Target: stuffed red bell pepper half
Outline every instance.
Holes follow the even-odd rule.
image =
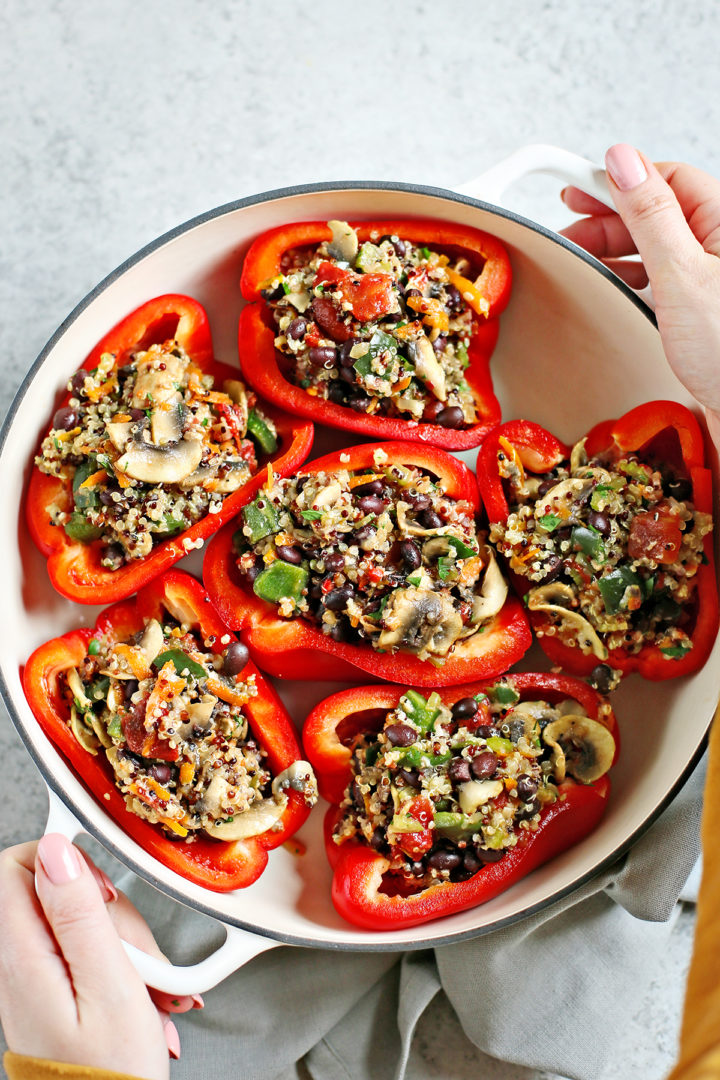
[[[421,440],[449,449],[478,447],[485,433],[501,418],[490,375],[489,361],[498,336],[498,317],[509,301],[512,274],[505,246],[489,234],[448,222],[420,220],[390,220],[355,223],[337,221],[292,223],[270,231],[253,242],[244,263],[241,282],[243,297],[252,303],[242,311],[239,330],[240,363],[246,380],[265,398],[290,412],[330,426],[381,438]]]
[[[702,434],[693,413],[674,401],[656,401],[635,408],[616,420],[600,423],[570,449],[538,425],[521,420],[501,425],[485,441],[478,459],[478,481],[491,524],[490,541],[505,558],[544,651],[556,663],[576,674],[589,675],[604,693],[614,686],[624,672],[637,671],[647,679],[662,680],[694,672],[706,662],[718,632],[718,602],[711,531],[713,526],[711,473],[705,466]]]
[[[294,478],[272,479],[245,505],[236,521],[223,529],[209,546],[204,565],[205,586],[226,622],[239,631],[259,666],[279,677],[295,679],[354,679],[366,676],[430,686],[455,684],[507,670],[530,646],[530,632],[523,606],[511,594],[477,521],[480,505],[475,478],[465,465],[440,449],[409,443],[393,442],[352,447],[311,461]]]
[[[23,684],[27,700],[42,728],[101,806],[141,847],[180,875],[213,891],[227,891],[251,885],[265,869],[269,851],[285,842],[304,822],[317,795],[313,771],[303,759],[292,723],[277,695],[248,658],[248,652],[217,615],[197,580],[173,569],[140,590],[136,598],[113,605],[100,615],[94,628],[72,631],[39,647],[24,665]]]
[[[201,305],[185,295],[164,295],[141,305],[105,335],[68,383],[67,392],[36,457],[28,491],[26,515],[32,537],[47,559],[52,585],[66,597],[84,603],[102,603],[124,598],[197,547],[237,510],[244,494],[259,487],[268,460],[281,476],[294,471],[310,452],[313,425],[290,417],[261,402],[237,378],[237,371],[215,361],[208,318]]]
[[[307,718],[303,734],[304,747],[317,775],[320,794],[330,802],[325,824],[326,849],[333,869],[332,899],[339,913],[350,922],[373,931],[408,927],[484,903],[587,835],[597,825],[606,808],[610,787],[607,772],[618,756],[619,741],[615,717],[607,701],[582,681],[563,675],[524,673],[431,693],[395,686],[367,686],[346,690],[322,701]]]

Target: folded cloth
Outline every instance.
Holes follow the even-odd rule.
[[[627,1046],[649,1036],[627,1003],[639,1003],[660,976],[679,896],[699,856],[699,826],[705,770],[703,762],[666,811],[620,863],[556,903],[522,921],[483,936],[439,949],[407,953],[351,953],[280,946],[261,955],[205,996],[206,1008],[175,1018],[181,1034],[182,1058],[173,1067],[173,1080],[188,1080],[203,1076],[269,1080],[310,1077],[314,1080],[417,1080],[410,1049],[435,1029],[431,1002],[450,1002],[469,1042],[452,1064],[453,1080],[476,1080],[483,1055],[578,1080],[627,1078]],[[135,876],[117,881],[148,918],[164,951],[178,963],[191,963],[218,944],[218,928],[203,916],[171,904]],[[668,1069],[674,1052],[674,1035],[667,1046]],[[444,1052],[453,1050],[449,1036]]]

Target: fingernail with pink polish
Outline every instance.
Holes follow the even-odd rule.
[[[118,891],[109,877],[100,869],[93,866],[91,869],[104,899],[107,904],[118,900]]]
[[[180,1058],[180,1044],[179,1035],[176,1027],[172,1021],[168,1020],[164,1026],[164,1031],[167,1045],[170,1056],[176,1060]]]
[[[200,1009],[204,1008],[204,1001],[201,995],[197,994],[192,996],[193,1006],[194,1009]]]
[[[74,847],[63,835],[50,833],[44,836],[39,842],[37,852],[38,859],[47,877],[53,884],[60,885],[67,884],[77,879],[81,876],[83,868],[83,861],[79,853]]]
[[[618,188],[623,191],[631,190],[646,180],[648,175],[642,159],[635,148],[628,144],[622,143],[613,145],[606,153],[605,162],[607,171]]]

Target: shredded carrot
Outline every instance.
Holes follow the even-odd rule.
[[[77,427],[67,431],[60,432],[54,437],[63,442],[75,437],[81,431],[81,427]]]
[[[457,272],[448,268],[446,272],[450,282],[456,286],[465,300],[476,313],[485,316],[487,319],[489,312],[489,302],[481,293],[474,283]]]
[[[188,829],[172,819],[158,815],[159,821],[181,837],[186,837],[188,834]]]
[[[94,487],[108,478],[108,475],[105,469],[100,469],[86,478],[79,486],[81,489]]]
[[[218,391],[210,391],[205,396],[206,400],[212,403],[221,404],[232,404],[232,400],[228,394]]]
[[[353,488],[376,480],[384,480],[384,475],[376,473],[366,473],[357,476],[351,477],[348,483],[349,488]]]
[[[540,547],[532,546],[521,555],[517,555],[513,557],[515,562],[523,563],[527,562],[534,558],[536,555],[540,554]]]
[[[498,442],[508,458],[512,461],[519,471],[519,479],[521,484],[525,481],[525,471],[519,454],[515,446],[504,436],[499,436]]]
[[[130,422],[133,418],[129,415],[131,414],[119,413],[113,417],[113,422],[117,423],[121,423]]]
[[[252,695],[245,690],[241,691],[230,686],[223,680],[217,677],[214,673],[209,673],[206,684],[208,692],[219,698],[229,704],[240,706],[246,704]]]
[[[147,778],[146,783],[151,789],[163,802],[169,802],[172,796],[165,788],[152,778]]]
[[[98,402],[102,397],[110,394],[117,386],[117,379],[114,374],[97,387],[92,387],[85,392],[92,402]]]
[[[138,648],[122,643],[118,643],[113,648],[113,652],[125,659],[134,677],[140,681],[149,677],[151,673],[146,657]]]
[[[504,783],[506,790],[514,790],[517,786],[517,782],[515,778],[509,776],[504,778]]]
[[[395,389],[398,391],[402,391],[406,389],[410,384],[412,380],[412,376],[406,376],[397,383]]]
[[[184,679],[176,673],[175,668],[172,661],[168,660],[159,672],[154,686],[147,701],[145,723],[146,727],[162,720],[165,711],[164,706],[183,690],[186,684]]]
[[[267,468],[267,479],[265,485],[266,490],[269,490],[273,487],[275,479],[274,474],[271,463],[268,463]]]
[[[467,559],[463,560],[459,575],[459,582],[464,584],[473,581],[477,576],[482,568],[482,562],[478,555]]]
[[[393,330],[393,335],[402,340],[408,340],[416,336],[421,325],[420,320],[410,322],[404,326],[399,326]]]

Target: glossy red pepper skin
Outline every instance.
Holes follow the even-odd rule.
[[[669,437],[668,452],[678,454],[692,484],[692,499],[695,509],[713,515],[712,475],[706,465],[702,432],[694,416],[684,405],[671,401],[657,401],[638,406],[617,419],[600,423],[587,434],[586,449],[590,458],[615,446],[620,452],[637,452],[642,459],[642,449],[652,442]],[[693,648],[679,659],[668,658],[654,645],[645,647],[634,655],[623,649],[611,649],[606,663],[625,673],[634,671],[651,680],[663,680],[689,674],[703,667],[712,649],[718,632],[718,599],[712,533],[704,541],[705,562],[697,571],[697,595],[694,628],[691,635]],[[504,438],[516,449],[524,466],[534,472],[548,471],[569,458],[570,449],[539,425],[526,421],[514,421],[499,426],[484,442],[478,457],[477,470],[478,482],[490,522],[507,520],[509,509],[498,469],[497,454],[503,450],[498,440]],[[588,675],[599,662],[598,658],[562,644],[556,637],[544,634],[539,640],[542,648],[554,663],[577,675]],[[516,590],[522,594],[529,590],[528,579],[512,574]],[[546,619],[541,612],[529,612],[534,629],[544,627]]]
[[[282,373],[274,346],[275,331],[273,322],[261,299],[260,289],[280,273],[283,254],[294,248],[318,244],[332,237],[326,222],[296,223],[270,230],[254,242],[245,260],[241,281],[242,296],[249,301],[261,301],[242,310],[239,328],[239,352],[243,373],[250,385],[263,397],[290,412],[329,426],[360,433],[366,436],[426,442],[447,449],[461,450],[478,446],[484,436],[500,419],[500,408],[494,393],[488,364],[499,334],[498,317],[510,299],[512,273],[508,254],[501,242],[486,233],[447,222],[415,220],[388,220],[353,223],[361,242],[385,235],[395,235],[412,242],[469,254],[484,261],[478,287],[488,303],[487,317],[473,315],[475,331],[470,340],[465,378],[475,397],[478,422],[465,429],[457,431],[426,422],[358,413],[346,406],[313,396],[287,380]]]
[[[279,828],[242,841],[222,842],[205,836],[188,843],[168,839],[161,826],[150,822],[129,811],[113,780],[113,772],[101,751],[95,758],[78,743],[67,724],[68,709],[59,684],[59,676],[85,659],[90,638],[99,633],[121,642],[142,629],[149,618],[162,619],[166,612],[199,630],[203,640],[216,642],[210,647],[222,653],[228,645],[220,642],[227,635],[236,640],[210,603],[201,585],[186,573],[173,569],[143,588],[134,599],[115,604],[101,613],[93,629],[74,630],[41,646],[29,658],[22,673],[24,690],[29,704],[42,729],[100,805],[143,849],[178,874],[212,891],[225,892],[250,885],[261,875],[268,861],[268,851],[284,843],[306,820],[309,810],[298,793],[291,790]],[[259,694],[244,706],[254,736],[266,752],[268,766],[275,776],[303,756],[292,722],[275,691],[251,661],[237,677],[243,680],[254,673]],[[163,757],[172,761],[172,753]]]
[[[246,494],[253,494],[264,481],[266,459],[260,458],[258,471],[247,483],[226,498],[219,513],[207,515],[183,532],[156,544],[146,558],[130,561],[115,571],[101,565],[101,541],[84,543],[70,538],[61,527],[52,524],[46,508],[53,503],[72,506],[72,482],[42,473],[36,465],[32,470],[25,507],[27,524],[33,540],[46,557],[51,582],[58,592],[76,602],[92,604],[113,602],[129,596],[186,555],[185,542],[204,540],[236,513]],[[133,351],[174,338],[202,371],[214,377],[216,385],[227,379],[237,379],[237,370],[213,360],[212,337],[206,313],[201,305],[187,296],[166,295],[147,302],[119,322],[93,349],[81,367],[90,371],[96,367],[103,353],[116,353],[118,366],[128,362]],[[290,416],[262,403],[262,408],[277,426],[279,448],[271,459],[274,471],[280,475],[292,474],[305,459],[312,446],[313,429],[311,424]],[[66,393],[61,404],[66,404],[71,395]]]
[[[558,788],[565,798],[543,809],[537,831],[524,833],[522,839],[497,863],[487,865],[466,882],[445,882],[409,896],[389,895],[380,890],[389,861],[362,841],[348,840],[338,846],[332,838],[333,829],[341,815],[340,806],[352,774],[351,762],[354,737],[363,731],[376,730],[386,712],[396,707],[407,688],[398,686],[364,686],[340,692],[320,702],[308,716],[302,734],[306,754],[316,773],[320,794],[331,804],[325,818],[326,851],[333,869],[332,900],[339,913],[350,922],[369,930],[391,930],[408,927],[482,904],[512,886],[530,872],[583,839],[597,826],[606,808],[611,785],[607,776],[588,786],[568,780]],[[619,735],[613,712],[599,711],[605,700],[585,683],[569,676],[540,673],[520,673],[510,675],[523,700],[541,698],[553,704],[568,698],[580,702],[588,716],[606,725],[616,741],[615,761],[619,752]],[[487,680],[476,684],[437,691],[448,707],[461,698],[487,692],[494,680]],[[375,729],[367,718],[377,716]]]
[[[440,667],[406,653],[379,653],[370,646],[334,641],[315,626],[301,618],[287,619],[279,617],[276,606],[258,598],[237,569],[232,537],[238,526],[232,522],[221,530],[208,548],[203,569],[204,582],[210,597],[228,624],[238,631],[261,669],[284,679],[357,681],[368,676],[391,681],[403,681],[425,686],[450,685],[508,670],[528,649],[532,638],[522,605],[512,595],[487,629],[462,643]],[[478,513],[480,505],[475,478],[465,465],[440,449],[408,443],[380,443],[347,448],[309,462],[300,470],[301,474],[344,469],[354,470],[374,467],[373,453],[382,447],[391,463],[411,465],[427,470],[438,478],[444,493],[457,500],[467,500]]]

